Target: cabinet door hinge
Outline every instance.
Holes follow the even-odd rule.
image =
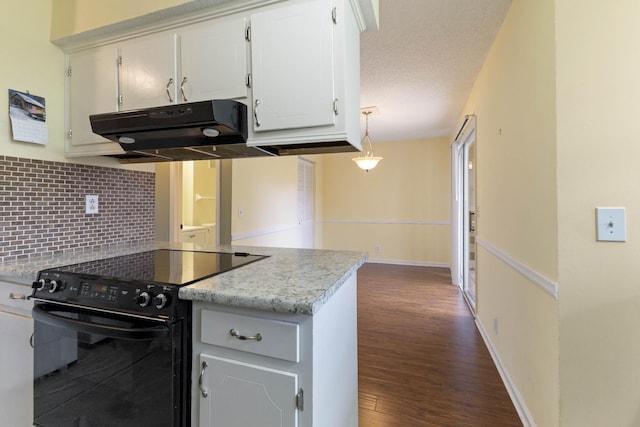
[[[124,101],[123,99],[123,95],[121,93],[118,97],[118,102],[121,106],[122,105]]]
[[[122,66],[123,62],[123,59],[121,55],[119,57],[118,55],[117,64],[118,66]]]
[[[338,115],[338,99],[336,99],[338,98],[334,99],[333,108],[334,114],[337,115]]]
[[[333,7],[332,12],[332,20],[334,24],[337,24],[337,11],[336,7]]]
[[[252,77],[251,73],[248,73],[246,79],[246,84],[247,88],[251,88],[252,86]]]
[[[72,68],[73,67],[69,66],[66,71],[67,77],[71,77],[72,75]]]
[[[68,139],[72,139],[72,129],[69,129],[67,135],[68,135]]]
[[[245,30],[245,40],[248,42],[252,41],[251,40],[251,27],[252,26],[248,25]]]
[[[305,410],[304,409],[304,393],[302,388],[300,388],[298,393],[296,395],[296,408],[301,411]]]

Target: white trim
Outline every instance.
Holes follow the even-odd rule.
[[[232,234],[231,239],[233,241],[237,241],[257,237],[271,234],[275,234],[281,232],[295,229],[299,227],[298,223],[293,225],[286,225],[274,227],[258,230],[252,232],[240,234]]]
[[[479,318],[477,316],[475,320],[478,329],[488,350],[509,395],[520,418],[524,426],[525,427],[535,427],[536,424],[532,415],[527,406],[525,401],[512,381],[500,359],[496,350]]]
[[[388,259],[382,259],[368,258],[366,262],[368,263],[379,264],[405,265],[410,266],[435,267],[442,268],[450,268],[450,264],[441,262],[417,261],[408,260]]]
[[[451,221],[447,220],[400,220],[370,219],[325,219],[320,222],[325,223],[332,223],[365,224],[385,224],[408,225],[449,225]]]
[[[477,240],[478,245],[485,249],[529,280],[557,300],[558,298],[558,283],[551,280],[537,272],[505,252],[489,243],[479,238]]]

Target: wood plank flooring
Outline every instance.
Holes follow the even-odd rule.
[[[477,426],[506,427],[522,425],[468,308],[457,287],[452,285],[448,269],[377,264],[365,264],[358,272],[359,427]]]

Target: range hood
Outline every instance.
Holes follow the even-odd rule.
[[[351,151],[357,150],[345,141],[321,143],[307,143],[261,146],[247,146],[248,131],[247,108],[245,104],[232,100],[225,99],[194,102],[110,113],[90,115],[90,121],[93,132],[118,143],[126,153],[111,156],[117,158],[122,163],[138,163],[191,160],[202,160],[308,154],[318,154]]]

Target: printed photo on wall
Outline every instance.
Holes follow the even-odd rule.
[[[21,141],[46,145],[48,141],[48,129],[46,123],[46,117],[45,98],[11,89],[8,90],[9,102],[9,112],[13,136],[14,141]]]

